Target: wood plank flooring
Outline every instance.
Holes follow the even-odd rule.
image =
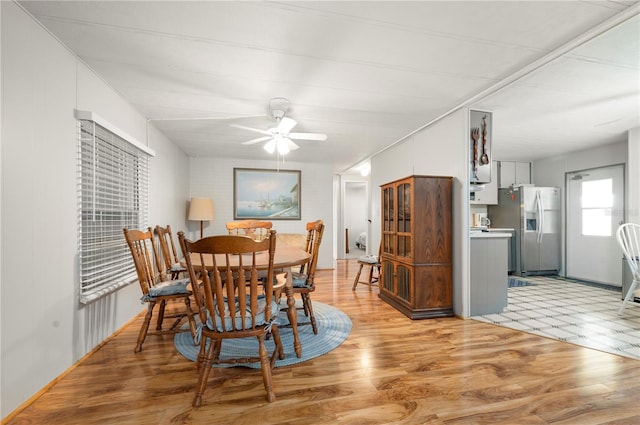
[[[273,373],[277,402],[266,403],[260,371],[241,368],[213,369],[201,409],[191,408],[196,380],[195,365],[176,352],[171,337],[148,336],[141,353],[133,353],[142,316],[75,368],[42,396],[8,421],[7,425],[32,424],[88,425],[93,424],[248,424],[514,424],[640,424],[640,361],[601,352],[481,322],[451,318],[412,321],[378,299],[377,290],[361,284],[354,293],[351,288],[357,265],[355,260],[339,261],[337,270],[319,270],[313,299],[340,308],[350,316],[353,323],[352,333],[341,346],[326,355],[301,364],[275,369]]]

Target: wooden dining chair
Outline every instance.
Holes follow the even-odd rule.
[[[271,230],[267,238],[257,241],[245,236],[225,235],[206,237],[194,242],[186,239],[183,232],[177,233],[189,275],[193,279],[202,275],[202,289],[194,289],[202,306],[199,315],[201,324],[198,331],[200,347],[197,363],[199,376],[193,406],[198,408],[202,403],[202,397],[207,385],[209,374],[213,364],[260,362],[264,386],[267,393],[266,399],[269,403],[275,401],[272,379],[272,372],[276,359],[284,359],[284,353],[277,325],[275,320],[279,309],[275,293],[285,285],[284,275],[279,276],[278,283],[274,285],[274,274],[273,265],[276,242],[276,232]],[[258,341],[258,353],[248,353],[240,358],[220,359],[221,346],[226,339],[255,337]],[[258,275],[258,263],[264,264],[264,259],[257,259],[262,255],[268,255],[267,279],[263,282]],[[269,356],[264,339],[272,336],[275,343],[274,351]],[[191,254],[199,258],[198,265],[194,265]],[[207,272],[206,263],[212,264],[211,271]],[[232,260],[240,265],[231,266]]]
[[[305,249],[310,255],[310,259],[308,263],[302,265],[299,271],[292,273],[293,294],[300,294],[302,301],[302,308],[306,317],[310,320],[306,322],[298,322],[297,326],[307,325],[311,324],[314,334],[318,333],[317,325],[313,310],[312,300],[310,294],[315,291],[315,284],[314,280],[317,264],[319,250],[325,226],[322,220],[306,223],[307,235]]]
[[[249,236],[256,240],[261,240],[267,237],[273,225],[271,221],[249,220],[240,220],[236,221],[227,222],[226,225],[229,235],[244,235]]]
[[[382,264],[380,255],[381,253],[381,244],[377,255],[370,255],[360,256],[357,261],[359,268],[356,275],[352,288],[354,292],[359,282],[371,286],[377,286],[381,271]],[[368,281],[360,281],[360,277],[364,266],[369,266]],[[374,275],[374,271],[378,272]]]
[[[248,236],[259,241],[265,239],[268,235],[273,225],[271,221],[249,220],[240,220],[236,221],[227,222],[226,225],[229,235],[241,235]],[[266,278],[266,273],[262,270],[260,274],[261,278]]]
[[[147,304],[147,310],[139,334],[134,352],[139,352],[147,335],[155,307],[159,306],[156,329],[150,333],[158,334],[174,333],[184,331],[178,327],[185,317],[188,319],[190,331],[195,336],[196,326],[190,300],[191,292],[188,288],[191,279],[172,280],[168,278],[164,264],[160,259],[157,251],[152,228],[150,226],[147,231],[123,229],[124,236],[131,252],[142,294],[141,300]],[[176,301],[182,301],[186,307],[165,315],[167,304]],[[163,329],[163,322],[166,317],[175,319],[172,325],[167,329]]]
[[[158,238],[160,248],[166,269],[171,276],[171,279],[178,279],[183,272],[186,272],[186,268],[181,265],[173,239],[170,225],[163,227],[157,225],[155,228],[156,234]]]

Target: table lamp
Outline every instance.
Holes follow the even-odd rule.
[[[189,209],[188,220],[193,221],[200,221],[200,238],[204,237],[203,236],[203,221],[212,221],[214,218],[214,207],[212,199],[206,198],[195,197],[191,199]]]

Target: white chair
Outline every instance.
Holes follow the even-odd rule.
[[[627,263],[630,269],[633,280],[618,311],[618,315],[623,315],[627,302],[634,296],[634,292],[638,286],[640,279],[640,275],[638,269],[638,263],[640,256],[640,224],[630,223],[626,223],[619,226],[616,232],[616,238],[622,250]]]

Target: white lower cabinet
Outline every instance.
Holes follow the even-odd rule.
[[[470,316],[498,313],[502,313],[507,304],[508,274],[508,242],[510,235],[506,233],[504,237],[486,235],[476,237],[471,236],[470,242],[471,248],[470,257],[471,261],[470,266]]]

